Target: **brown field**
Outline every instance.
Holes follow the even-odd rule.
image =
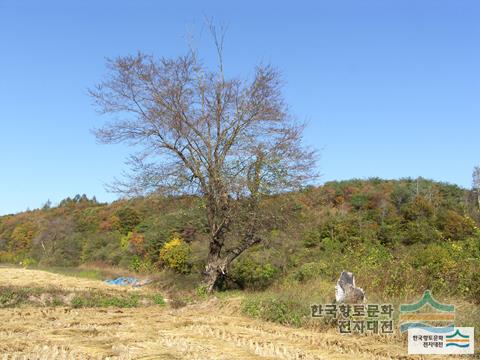
[[[66,290],[74,290],[97,289],[99,290],[125,292],[145,291],[145,288],[138,288],[118,286],[118,287],[109,285],[101,281],[75,277],[71,276],[66,276],[59,274],[45,271],[19,268],[0,267],[0,286],[7,286],[11,285],[27,287],[40,287],[59,286]]]
[[[168,306],[150,306],[135,308],[100,308],[40,307],[26,306],[0,309],[0,359],[209,359],[284,359],[288,360],[333,359],[414,359],[419,357],[406,357],[406,347],[397,339],[368,336],[341,336],[334,330],[320,332],[313,330],[292,328],[256,320],[240,315],[238,310],[240,298],[223,301],[213,298],[202,303],[187,306],[180,309],[173,309]],[[72,289],[87,288],[114,291],[128,291],[147,292],[151,290],[108,286],[101,282],[32,270],[0,268],[0,285],[31,286],[49,285],[53,282],[56,286]]]

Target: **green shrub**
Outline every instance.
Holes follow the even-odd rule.
[[[420,271],[428,282],[428,287],[436,291],[447,291],[453,293],[455,293],[458,283],[458,276],[463,270],[459,268],[463,265],[456,262],[452,257],[452,253],[447,245],[433,244],[429,244],[424,248],[420,248],[414,252],[412,262],[413,266]]]
[[[412,221],[422,219],[429,219],[433,216],[434,210],[432,203],[426,198],[422,196],[416,196],[414,200],[405,205],[401,209],[401,211],[405,220]]]
[[[439,227],[442,231],[445,238],[453,240],[464,240],[473,235],[475,230],[475,224],[473,220],[467,217],[465,217],[452,210],[448,210],[440,215],[438,221]]]
[[[26,257],[21,262],[22,266],[25,267],[33,266],[37,264],[38,263],[37,260],[36,260],[32,258]]]
[[[99,207],[93,207],[91,208],[87,208],[81,211],[76,217],[76,221],[75,230],[79,232],[93,232],[97,231],[99,227],[100,219],[98,215]]]
[[[327,265],[322,262],[310,262],[304,264],[294,272],[294,277],[297,281],[302,282],[308,281],[321,275],[326,271]]]
[[[52,247],[51,251],[43,256],[40,261],[41,265],[53,266],[66,267],[71,266],[75,266],[79,265],[79,261],[82,248],[82,242],[84,239],[80,233],[74,233],[58,239]]]
[[[162,306],[166,304],[165,300],[161,294],[154,294],[152,297],[153,302],[157,305],[161,305]]]
[[[85,307],[114,307],[129,308],[138,306],[139,302],[139,296],[136,294],[132,294],[125,296],[116,296],[103,294],[99,294],[85,293],[74,297],[71,302],[72,307],[76,308]]]
[[[0,308],[10,307],[14,307],[19,305],[20,304],[25,301],[26,295],[24,291],[15,291],[9,288],[1,288],[0,291]]]
[[[0,263],[15,263],[16,261],[16,255],[13,253],[4,251],[0,251]]]
[[[469,290],[467,293],[467,298],[477,304],[480,304],[480,273],[478,271],[471,273],[471,275],[469,285],[470,285]]]
[[[199,285],[196,289],[196,293],[198,297],[202,298],[206,298],[208,295],[208,288],[207,286],[202,284],[203,285]]]
[[[120,230],[123,234],[127,234],[132,231],[139,223],[140,225],[141,219],[139,213],[134,209],[129,207],[125,207],[125,208],[118,210],[115,215],[119,218],[119,226]]]
[[[410,201],[413,196],[413,192],[412,191],[408,186],[407,184],[397,183],[393,186],[393,190],[392,190],[390,195],[393,203],[396,207],[399,211],[403,205]]]
[[[275,266],[269,263],[263,264],[258,263],[252,258],[248,256],[245,256],[240,258],[234,263],[229,272],[229,278],[233,280],[236,284],[242,288],[245,288],[259,290],[264,289],[273,283],[279,271]]]
[[[136,255],[130,258],[129,269],[135,272],[142,273],[152,273],[156,270],[156,266],[155,265],[150,259],[146,258],[142,258]]]
[[[358,210],[362,208],[365,208],[369,201],[369,196],[366,194],[362,193],[358,193],[353,195],[352,195],[350,199],[350,204],[351,204],[353,208]]]
[[[396,298],[398,297],[409,298],[413,295],[415,296],[425,288],[423,278],[418,276],[418,271],[414,269],[410,263],[404,260],[400,260],[393,263],[387,268],[384,274],[384,283],[379,288],[375,289],[379,298]]]
[[[6,308],[17,307],[26,304],[30,305],[53,306],[65,305],[63,300],[62,300],[67,293],[65,290],[53,287],[43,288],[32,287],[34,288],[11,286],[0,286],[0,308]]]
[[[142,261],[140,257],[136,256],[133,256],[130,261],[130,263],[129,268],[134,271],[137,272],[139,272]]]
[[[250,296],[242,303],[242,311],[246,314],[253,317],[285,325],[289,325],[298,327],[306,322],[310,313],[309,306],[305,304],[290,298],[283,297],[279,295],[268,295],[264,296]]]
[[[321,241],[321,234],[318,230],[314,229],[305,232],[302,237],[302,241],[304,246],[308,248],[314,247],[319,245]]]
[[[415,221],[411,221],[406,224],[405,229],[402,240],[405,245],[410,245],[418,243],[431,243],[439,241],[441,238],[441,234],[429,221],[425,220],[419,220]]]
[[[120,262],[121,258],[125,252],[121,249],[120,242],[121,233],[116,232],[110,232],[106,233],[95,233],[81,238],[81,253],[80,257],[81,263],[94,262],[98,261],[116,265]]]
[[[156,269],[156,267],[150,259],[146,258],[142,260],[141,260],[136,271],[140,273],[153,273]]]

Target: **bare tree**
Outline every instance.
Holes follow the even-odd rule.
[[[106,79],[90,91],[99,111],[116,115],[115,119],[95,131],[97,138],[104,143],[125,142],[142,149],[130,158],[131,171],[124,180],[115,181],[114,190],[134,194],[157,193],[176,194],[196,194],[204,200],[209,233],[209,251],[205,271],[205,284],[210,292],[219,278],[227,272],[230,263],[247,249],[262,240],[258,231],[261,198],[265,195],[297,189],[314,177],[315,154],[301,145],[303,125],[294,121],[283,99],[281,75],[270,65],[257,65],[252,79],[225,78],[222,58],[223,40],[211,27],[218,53],[219,67],[212,71],[200,61],[195,51],[174,59],[158,58],[140,53],[108,61],[109,74]],[[238,229],[242,220],[241,236],[232,236],[233,228]]]
[[[38,256],[48,261],[58,249],[63,240],[73,235],[75,230],[75,225],[73,219],[70,217],[56,217],[52,219],[42,219],[40,226],[40,230],[36,236],[32,239],[32,243],[34,251],[39,252]]]
[[[475,166],[472,175],[472,188],[476,193],[477,199],[477,203],[479,210],[480,208],[480,168],[479,166]]]

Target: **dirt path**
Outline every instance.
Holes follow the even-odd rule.
[[[231,315],[233,310],[216,299],[204,303],[177,309],[156,306],[128,309],[106,308],[85,309],[26,307],[11,309],[0,309],[0,359],[187,359],[224,360],[249,359],[321,360],[350,359],[407,359],[405,348],[386,339],[367,337],[341,336],[334,331],[318,333],[312,330],[291,328],[263,322],[238,315]],[[28,279],[21,276],[30,275],[28,282],[35,276],[44,280],[45,274],[9,269],[10,279],[6,279],[4,269],[0,269],[0,283],[20,285]],[[76,287],[87,284],[83,279],[70,278],[60,275],[55,275],[56,286],[71,286]],[[86,280],[90,286],[105,286],[100,282]]]

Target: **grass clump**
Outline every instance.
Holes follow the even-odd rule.
[[[162,306],[166,304],[164,297],[160,294],[155,294],[152,296],[152,300],[154,304]]]
[[[35,306],[49,306],[53,307],[60,306],[66,306],[76,308],[100,307],[102,308],[107,307],[130,308],[152,305],[153,304],[162,306],[166,304],[165,300],[161,294],[157,294],[151,295],[147,294],[143,295],[128,293],[116,293],[92,291],[70,291],[54,287],[46,288],[29,288],[13,286],[0,286],[0,308],[12,308],[24,305]]]
[[[24,291],[15,291],[13,290],[15,289],[2,287],[1,289],[0,287],[0,308],[4,308],[13,307],[17,306],[25,302],[27,295]]]
[[[42,288],[36,287],[32,288],[28,288],[13,286],[0,286],[0,308],[11,308],[20,306],[24,304],[48,306],[54,306],[65,305],[65,300],[67,297],[68,293],[61,289],[53,287],[47,288]]]
[[[123,296],[116,296],[104,294],[97,294],[85,293],[74,297],[71,302],[72,307],[76,308],[91,307],[113,307],[128,308],[137,307],[139,304],[139,296],[135,294]]]
[[[286,297],[279,294],[259,294],[245,298],[242,306],[243,313],[256,318],[285,325],[299,327],[303,325],[308,321],[309,311],[309,306],[292,298]]]

